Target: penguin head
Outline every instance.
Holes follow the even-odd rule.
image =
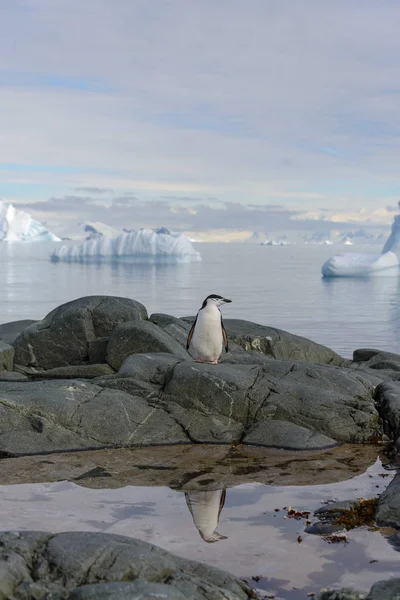
[[[217,306],[218,307],[222,305],[223,304],[233,302],[229,299],[224,298],[221,296],[216,294],[212,294],[208,296],[207,296],[203,302],[202,307],[203,308],[204,308],[208,305],[212,305],[213,304]]]

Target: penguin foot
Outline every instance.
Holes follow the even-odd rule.
[[[197,359],[193,361],[199,363],[203,363],[206,361]]]
[[[215,360],[209,361],[209,364],[218,364],[218,360],[216,358]]]

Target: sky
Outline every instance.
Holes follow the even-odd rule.
[[[265,230],[334,226],[390,224],[400,196],[400,38],[398,34],[400,2],[393,0],[142,0],[0,0],[0,198],[57,227],[71,221],[103,221],[115,227],[165,226],[188,231],[215,228]]]

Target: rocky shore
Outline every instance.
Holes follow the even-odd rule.
[[[400,449],[400,356],[374,349],[356,349],[352,360],[344,359],[329,348],[281,330],[241,320],[224,320],[231,348],[218,365],[196,364],[184,348],[193,317],[178,318],[163,314],[148,315],[145,307],[136,301],[119,297],[97,296],[78,299],[58,307],[40,321],[19,321],[0,325],[0,457],[17,462],[25,456],[116,448],[145,447],[211,444],[271,448],[312,453],[339,447],[343,444],[390,444],[395,452]],[[0,598],[46,598],[46,589],[55,598],[149,598],[235,599],[256,597],[251,589],[230,575],[184,560],[131,538],[83,533],[49,535],[36,532],[7,533],[0,534]],[[400,529],[400,477],[399,473],[379,499],[376,514],[376,524]],[[376,595],[373,587],[368,598],[383,600],[397,597],[400,583],[392,581]],[[320,600],[352,600],[358,598],[355,592],[323,592]]]

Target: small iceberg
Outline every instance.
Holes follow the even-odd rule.
[[[372,254],[350,253],[334,255],[324,263],[321,270],[323,277],[366,277],[378,275],[398,275],[399,271],[399,260],[396,254],[400,240],[400,215],[396,215],[393,222],[390,236],[384,246],[381,254]]]
[[[42,224],[32,218],[30,214],[22,210],[17,209],[11,204],[6,203],[0,200],[0,241],[5,242],[32,242],[45,241],[59,242],[62,240],[50,231]]]
[[[62,261],[72,263],[110,263],[114,262],[155,263],[177,264],[201,261],[201,255],[193,247],[190,241],[185,235],[159,232],[148,229],[126,232],[113,239],[98,237],[87,240],[81,244],[63,245],[55,249],[51,255],[51,261],[56,262]]]

